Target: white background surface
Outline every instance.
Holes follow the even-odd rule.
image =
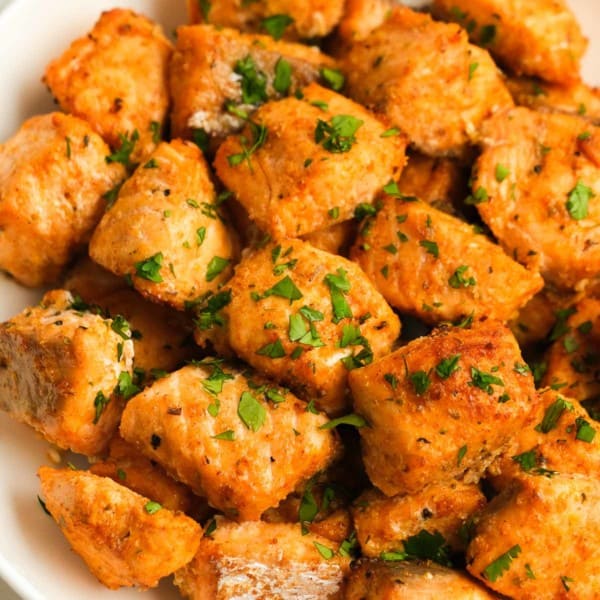
[[[0,412],[0,572],[23,597],[33,600],[140,599],[139,592],[126,590],[115,593],[106,590],[93,579],[78,558],[74,556],[52,520],[43,513],[36,499],[38,484],[34,471],[42,464],[47,463],[47,444],[40,440],[26,427],[14,423]],[[0,0],[0,7],[11,4],[0,16],[0,80],[3,84],[0,99],[0,142],[14,133],[25,118],[34,114],[53,110],[52,101],[39,80],[48,61],[59,55],[72,39],[86,33],[102,10],[116,6],[130,6],[165,24],[167,33],[172,31],[176,24],[185,22],[184,0],[54,0],[50,3],[33,0]],[[596,0],[570,0],[591,43],[584,65],[584,78],[590,83],[600,84],[600,2]],[[23,290],[0,276],[0,321],[10,317],[36,298],[38,294]],[[164,600],[179,597],[166,583],[160,589],[144,593],[143,600]],[[17,598],[0,579],[0,600],[13,600]]]

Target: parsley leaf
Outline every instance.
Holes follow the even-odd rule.
[[[423,528],[418,534],[409,537],[403,541],[404,551],[410,558],[429,559],[445,566],[452,566],[449,557],[449,549],[442,534],[436,531],[432,534]]]
[[[158,503],[153,501],[150,501],[145,504],[144,509],[148,514],[152,515],[156,513],[162,509],[162,505]]]
[[[254,432],[257,432],[264,424],[266,417],[266,410],[262,404],[249,392],[246,391],[242,393],[238,406],[238,415],[245,425]]]
[[[96,395],[94,401],[95,414],[93,424],[96,425],[109,402],[110,399],[106,397],[102,391],[99,391]]]
[[[474,277],[463,277],[464,273],[469,269],[469,265],[460,265],[456,270],[453,275],[449,278],[448,282],[451,287],[457,289],[463,287],[465,288],[476,285],[476,281]]]
[[[104,159],[108,164],[117,162],[122,164],[127,168],[131,168],[134,166],[130,158],[132,153],[139,138],[139,133],[136,128],[131,135],[127,134],[119,134],[120,147]]]
[[[500,183],[504,181],[510,174],[510,169],[502,164],[498,163],[497,165],[496,163],[495,173],[495,177],[497,182]]]
[[[272,287],[264,292],[263,297],[275,296],[291,300],[290,301],[290,305],[293,301],[301,299],[303,295],[289,276],[286,276]]]
[[[155,283],[160,283],[164,281],[160,273],[164,258],[162,252],[160,252],[144,260],[135,263],[136,275],[141,278],[148,280]]]
[[[350,291],[351,285],[347,277],[347,272],[341,267],[337,269],[336,274],[327,274],[324,279],[324,282],[330,290],[331,304],[332,302],[333,317],[332,321],[337,324],[345,318],[352,318],[352,311],[347,301],[344,296]]]
[[[209,18],[209,13],[211,9],[211,2],[208,0],[198,0],[199,7],[203,17],[204,22],[208,22]]]
[[[218,312],[231,302],[231,290],[227,289],[216,294],[209,292],[195,303],[186,304],[186,308],[190,308],[194,307],[196,311],[197,317],[194,321],[195,325],[202,331],[210,329],[215,326],[220,326],[224,325],[224,319]],[[195,306],[197,302],[201,306]]]
[[[258,149],[264,145],[267,139],[268,132],[266,126],[256,123],[251,120],[247,121],[252,137],[250,141],[245,135],[240,135],[240,144],[242,148],[242,152],[226,156],[230,166],[237,166],[246,160],[251,173],[253,169],[250,156],[255,153]],[[246,144],[251,143],[249,147]]]
[[[127,400],[133,396],[140,392],[140,388],[133,383],[132,375],[128,372],[124,371],[119,374],[117,386],[117,393],[125,400]]]
[[[287,94],[292,82],[291,78],[292,72],[292,68],[290,63],[282,57],[280,57],[275,66],[275,76],[273,82],[273,87],[278,93],[283,95]]]
[[[207,282],[211,282],[230,264],[230,260],[218,256],[214,256],[210,261],[207,267],[206,275],[205,277]]]
[[[337,92],[341,91],[344,86],[345,82],[345,77],[338,69],[334,69],[325,67],[322,68],[320,73],[322,78],[327,86],[331,89]]]
[[[420,396],[424,394],[427,391],[431,384],[431,380],[428,373],[422,370],[409,374],[409,378],[413,386],[415,393]]]
[[[534,450],[532,450],[513,456],[512,455],[512,460],[517,463],[518,463],[522,471],[528,472],[537,466],[537,456]]]
[[[259,355],[266,356],[273,359],[286,357],[286,353],[280,340],[278,338],[273,342],[265,345],[255,352]]]
[[[435,241],[425,240],[421,240],[419,243],[420,246],[426,249],[426,252],[437,258],[439,257],[439,250],[438,245]]]
[[[551,404],[546,410],[542,421],[535,428],[536,431],[546,434],[556,427],[559,420],[565,410],[573,411],[573,405],[562,397],[558,397],[556,401]]]
[[[488,581],[493,582],[497,581],[503,574],[509,570],[513,559],[517,558],[521,551],[521,547],[517,544],[510,548],[508,551],[501,555],[491,563],[484,569],[482,574]]]
[[[592,443],[596,435],[596,431],[590,424],[587,420],[581,417],[577,417],[575,423],[577,428],[576,439],[588,443]]]
[[[323,545],[318,542],[314,541],[313,543],[319,553],[324,559],[329,560],[333,558],[335,554],[335,552],[331,549],[326,546]]]
[[[222,432],[213,436],[212,435],[212,439],[218,440],[231,441],[235,441],[235,431],[231,430],[226,430]]]
[[[264,73],[258,70],[254,61],[250,54],[245,57],[237,61],[234,67],[234,72],[241,76],[241,85],[242,101],[244,104],[259,105],[267,101],[268,97],[266,89],[267,79]]]
[[[502,379],[489,373],[481,371],[475,367],[471,367],[471,380],[469,385],[479,388],[491,395],[493,391],[492,385],[496,385],[504,387],[504,383]]]
[[[336,115],[330,119],[329,123],[322,120],[318,119],[315,131],[315,142],[322,145],[328,151],[332,153],[344,153],[349,152],[356,141],[355,135],[358,129],[362,126],[364,122],[351,115]]]
[[[450,357],[444,359],[439,362],[435,369],[436,374],[442,379],[446,379],[450,377],[453,373],[460,369],[458,363],[461,357],[461,354],[457,354]]]
[[[582,220],[588,216],[588,205],[591,198],[595,196],[592,189],[579,180],[574,188],[569,192],[566,207],[572,219],[577,220]]]
[[[293,18],[286,14],[276,14],[264,18],[261,23],[261,28],[265,30],[273,39],[278,40],[283,36],[286,28],[294,22]]]
[[[360,415],[353,413],[347,415],[333,419],[326,423],[320,426],[319,429],[325,430],[332,429],[340,425],[349,425],[358,428],[364,427],[368,425],[367,421]]]

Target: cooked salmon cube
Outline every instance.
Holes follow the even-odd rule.
[[[590,400],[600,395],[600,299],[590,297],[583,300],[559,313],[560,317],[559,323],[553,330],[555,341],[545,355],[546,371],[541,385],[551,386],[580,401]]]
[[[347,581],[344,600],[437,600],[444,598],[455,600],[491,600],[497,598],[463,572],[447,568],[431,562],[394,562],[379,560],[365,559],[353,564],[350,575]]]
[[[290,387],[297,395],[308,402],[312,400],[318,408],[336,416],[349,409],[347,386],[348,372],[390,352],[400,330],[399,320],[361,270],[353,263],[341,257],[326,253],[300,240],[288,240],[278,244],[272,243],[245,256],[230,283],[230,301],[220,313],[220,319],[224,324],[222,333],[235,353],[246,362],[272,379]],[[197,330],[196,337],[200,338],[204,332]]]
[[[363,416],[370,425],[359,430],[363,444],[363,456],[367,472],[373,484],[388,496],[416,493],[432,482],[477,482],[488,465],[507,447],[515,431],[526,424],[536,395],[531,374],[522,368],[523,362],[516,340],[505,326],[495,321],[483,320],[464,327],[442,327],[430,335],[416,339],[393,353],[363,368],[351,372],[349,378],[355,411]]]
[[[205,3],[194,0],[187,0],[190,22],[195,23],[210,23],[218,27],[229,27],[245,31],[260,31],[268,34],[274,38],[296,39],[300,38],[309,40],[325,36],[331,32],[341,18],[345,0],[305,0],[299,3],[292,0],[272,0],[243,2],[240,4],[239,0],[215,0]]]
[[[340,59],[341,68],[346,75],[346,89],[350,97],[370,108],[378,115],[384,115],[390,123],[404,132],[413,146],[423,153],[433,156],[454,156],[466,159],[471,152],[469,146],[478,140],[483,121],[493,114],[514,104],[496,66],[487,51],[469,44],[467,34],[457,25],[434,22],[429,15],[415,12],[406,7],[397,6],[385,22],[362,40],[355,41]]]
[[[172,476],[191,487],[196,494],[206,497],[212,506],[234,518],[257,520],[267,508],[275,506],[300,484],[333,461],[338,454],[338,442],[332,431],[322,428],[328,422],[324,416],[306,411],[305,405],[287,391],[248,371],[243,372],[217,360],[205,360],[201,363],[185,367],[159,380],[129,401],[122,418],[120,430],[122,437],[149,458],[161,464]]]
[[[122,180],[125,174],[122,165],[106,163],[105,158],[110,152],[109,148],[86,122],[57,112],[28,119],[15,135],[0,146],[0,268],[8,272],[22,284],[33,287],[56,282],[67,264],[87,243],[106,206],[103,196]]]
[[[538,265],[544,278],[559,287],[569,289],[585,284],[588,279],[598,278],[600,265],[600,129],[583,118],[564,114],[539,113],[520,106],[505,113],[494,116],[485,124],[481,155],[476,164],[473,180],[473,193],[480,215],[509,255],[520,262]]]
[[[157,371],[172,371],[181,366],[186,360],[193,359],[197,354],[197,346],[193,343],[192,322],[188,316],[169,307],[153,303],[146,300],[128,286],[124,278],[118,277],[95,263],[88,257],[82,257],[68,273],[62,286],[81,299],[84,303],[109,315],[120,315],[129,322],[134,346],[134,369],[137,374],[151,374]]]
[[[101,477],[109,477],[121,485],[160,504],[167,509],[191,514],[196,505],[201,504],[201,500],[192,494],[189,488],[171,478],[160,466],[143,455],[131,444],[122,439],[117,432],[110,441],[108,458],[95,462],[90,467],[90,472]]]
[[[498,490],[507,487],[513,479],[523,473],[527,473],[552,477],[556,472],[596,476],[600,468],[600,435],[596,436],[596,432],[600,427],[590,417],[585,409],[577,400],[569,398],[549,388],[540,392],[540,402],[536,403],[532,411],[533,422],[517,431],[509,451],[500,456],[489,468],[492,483]]]
[[[597,509],[600,498],[600,484],[596,476],[558,475],[551,477],[525,475],[490,502],[478,519],[475,535],[467,550],[467,570],[482,581],[485,585],[504,596],[526,600],[553,600],[557,598],[595,598],[600,587],[600,574],[597,567],[600,562],[600,514]]]
[[[569,308],[577,300],[577,294],[558,291],[547,285],[523,306],[518,313],[508,324],[522,348],[529,345],[544,341],[550,335],[557,320],[557,314],[563,314],[564,310]]]
[[[343,16],[337,28],[335,41],[336,43],[332,48],[333,53],[340,54],[346,50],[346,45],[354,41],[361,40],[368,36],[372,31],[378,27],[389,17],[391,10],[396,4],[394,0],[346,0]]]
[[[241,135],[229,137],[218,149],[214,163],[218,176],[235,195],[259,227],[274,238],[297,237],[352,218],[357,204],[371,202],[379,190],[392,178],[398,177],[405,162],[405,140],[396,132],[386,137],[388,127],[371,115],[366,109],[347,98],[313,83],[303,90],[303,99],[292,97],[264,104],[255,113]]]
[[[89,122],[93,128],[116,151],[114,158],[129,166],[139,162],[153,150],[160,139],[169,108],[168,67],[173,45],[165,36],[160,26],[143,16],[126,9],[114,9],[102,13],[101,17],[88,34],[74,41],[64,53],[49,64],[44,75],[44,81],[63,110]]]
[[[483,315],[504,321],[512,317],[544,284],[539,273],[525,268],[504,253],[502,249],[483,235],[476,233],[470,225],[411,197],[407,199],[399,193],[395,197],[387,196],[379,200],[380,209],[375,216],[369,216],[359,229],[359,234],[351,251],[351,258],[356,261],[390,304],[402,311],[410,313],[429,323],[455,320],[466,315]]]
[[[600,89],[592,88],[580,81],[567,84],[554,84],[535,79],[523,77],[509,77],[505,82],[516,104],[540,111],[561,112],[581,116],[592,121],[596,124],[600,124]]]
[[[83,559],[90,570],[102,584],[111,589],[134,586],[145,589],[157,586],[160,579],[183,567],[193,558],[200,542],[201,528],[195,521],[184,515],[176,513],[116,483],[112,479],[95,475],[85,471],[63,470],[41,467],[38,472],[45,506],[59,526],[75,552]]]
[[[569,82],[579,79],[580,61],[587,47],[587,42],[566,0],[517,0],[509,3],[498,0],[433,0],[433,11],[436,16],[453,20],[467,29],[473,42],[488,49],[503,66],[517,75],[530,75],[557,82]]]
[[[227,136],[240,130],[245,125],[244,116],[269,99],[290,95],[312,82],[323,77],[322,73],[339,79],[335,61],[314,47],[274,40],[267,36],[246,34],[230,29],[199,25],[180,27],[170,69],[170,89],[173,100],[172,129],[174,136],[195,140],[207,149],[215,149]]]
[[[457,160],[441,157],[435,158],[414,152],[409,155],[407,163],[398,182],[398,188],[404,196],[414,196],[440,210],[452,215],[459,216],[463,209],[463,203],[469,192],[465,168]]]
[[[339,554],[336,546],[329,539],[311,534],[303,535],[298,525],[257,522],[235,523],[218,516],[207,529],[201,541],[198,552],[192,562],[175,574],[175,584],[183,596],[192,600],[228,600],[232,598],[315,598],[333,600],[342,600],[343,579],[348,571],[349,559]]]
[[[461,527],[468,521],[471,515],[485,506],[487,500],[476,484],[465,484],[457,482],[445,483],[433,482],[418,493],[388,497],[375,488],[367,490],[356,499],[353,505],[352,514],[357,536],[363,555],[375,558],[386,552],[403,552],[412,549],[411,542],[425,539],[437,543],[436,537],[440,539],[438,560],[449,560],[450,551],[464,551],[465,546],[460,534]]]
[[[73,304],[74,298],[67,292],[58,290],[46,294],[39,306],[28,308],[18,315],[0,325],[0,408],[8,412],[11,417],[36,429],[49,441],[57,446],[90,456],[101,453],[118,426],[124,402],[122,395],[118,393],[119,382],[131,376],[133,348],[127,323],[121,320],[112,320],[81,310]]]
[[[130,277],[134,287],[146,298],[169,305],[180,310],[199,297],[214,291],[231,275],[237,252],[237,241],[219,213],[218,200],[210,178],[209,170],[199,149],[191,143],[175,140],[169,143],[161,143],[145,164],[140,166],[120,190],[117,201],[105,214],[93,235],[89,249],[91,258],[117,275]]]

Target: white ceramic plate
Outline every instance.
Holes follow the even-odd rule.
[[[113,598],[140,600],[139,592],[125,589],[116,593],[106,590],[91,576],[80,559],[72,553],[53,521],[43,513],[37,501],[38,483],[35,473],[40,464],[50,464],[47,456],[48,446],[27,427],[13,423],[4,413],[0,413],[0,574],[20,596],[29,600],[80,600],[85,597],[99,600]],[[133,8],[162,23],[168,33],[186,20],[183,0],[55,0],[51,3],[34,0],[13,0],[0,14],[0,142],[12,135],[27,117],[55,109],[50,96],[39,80],[48,61],[61,53],[71,40],[85,33],[93,24],[102,10],[120,6]],[[584,66],[584,76],[589,83],[600,85],[600,4],[595,0],[570,0],[570,4],[578,15],[591,44]],[[23,289],[0,275],[0,321],[8,318],[39,298],[39,293]],[[159,588],[143,595],[145,600],[166,600],[179,597],[167,581]],[[5,598],[0,585],[0,597]],[[7,1],[0,0],[0,8]]]

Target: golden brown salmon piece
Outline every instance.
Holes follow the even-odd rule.
[[[507,320],[537,292],[544,286],[540,273],[526,269],[504,253],[500,247],[462,221],[413,198],[384,196],[379,202],[380,209],[374,217],[369,217],[361,226],[350,256],[362,268],[389,303],[399,310],[410,313],[429,323],[454,320],[466,315],[483,315],[503,321]]]
[[[355,41],[339,60],[342,68],[347,77],[346,89],[350,97],[371,109],[378,115],[384,115],[392,125],[400,128],[408,137],[414,147],[427,155],[467,157],[470,145],[478,141],[482,122],[496,112],[514,104],[494,63],[486,51],[469,44],[466,33],[458,26],[435,22],[426,14],[414,12],[405,7],[397,7],[383,24],[362,40]]]
[[[347,582],[344,600],[438,600],[445,598],[456,600],[492,600],[497,597],[491,594],[483,587],[463,572],[450,569],[431,562],[391,562],[380,560],[362,559],[354,564]]]
[[[547,284],[543,289],[529,300],[519,311],[518,315],[507,324],[515,336],[521,347],[544,341],[550,335],[557,320],[557,316],[574,304],[577,299],[577,294],[559,292]]]
[[[145,164],[141,165],[121,189],[117,201],[106,213],[95,231],[90,244],[90,257],[117,275],[130,277],[135,288],[146,298],[166,304],[180,310],[186,308],[186,303],[215,290],[230,277],[237,254],[237,241],[221,217],[209,170],[199,149],[191,143],[175,140],[169,143],[161,143]]]
[[[585,599],[596,599],[600,583],[600,574],[597,567],[600,562],[600,514],[597,508],[600,497],[600,484],[597,477],[558,474],[550,478],[542,476],[524,475],[491,501],[478,519],[475,536],[467,551],[467,569],[474,576],[482,580],[488,587],[504,596],[526,600]]]
[[[336,62],[314,47],[274,40],[268,36],[246,34],[227,28],[222,29],[207,25],[180,26],[170,71],[170,89],[173,100],[172,129],[174,135],[188,139],[193,139],[214,148],[229,135],[242,129],[244,121],[239,112],[248,113],[267,100],[289,95],[320,78],[323,69],[335,69]]]
[[[237,355],[262,373],[287,386],[307,402],[313,400],[317,407],[331,415],[339,415],[348,409],[347,378],[350,371],[390,352],[400,330],[399,320],[357,265],[341,257],[324,252],[298,240],[288,240],[276,245],[272,243],[244,257],[231,281],[231,301],[223,310],[224,336]],[[197,340],[202,341],[203,331],[199,328],[196,332]]]
[[[499,457],[489,468],[489,474],[494,487],[501,490],[509,485],[511,480],[525,473],[552,477],[556,472],[586,475],[596,477],[600,468],[600,435],[596,435],[599,425],[589,417],[587,412],[578,401],[551,389],[545,389],[540,392],[541,402],[535,404],[532,412],[533,422],[515,433],[515,438],[508,452]]]
[[[277,40],[281,37],[288,39],[312,39],[326,36],[333,30],[342,16],[345,0],[304,0],[300,2],[292,0],[256,0],[248,2],[241,0],[213,0],[209,2],[199,2],[195,0],[187,0],[188,9],[191,23],[210,23],[218,27],[229,27],[245,31],[267,33]]]
[[[179,367],[188,359],[194,358],[197,353],[193,340],[191,318],[168,307],[147,301],[128,286],[124,278],[118,277],[95,263],[88,257],[82,257],[67,274],[63,287],[82,299],[84,305],[88,304],[110,315],[121,315],[129,322],[135,351],[133,364],[139,374],[140,369],[145,373],[150,374],[154,371],[172,371]]]
[[[349,380],[356,412],[364,416],[370,426],[360,428],[365,466],[370,479],[381,491],[390,496],[402,493],[416,493],[432,482],[476,482],[496,456],[506,448],[514,432],[527,423],[536,395],[531,374],[525,369],[517,343],[508,329],[498,322],[484,320],[473,323],[470,328],[444,327],[425,337],[419,338],[373,364],[350,373]]]
[[[485,506],[486,499],[476,484],[465,484],[457,482],[445,483],[434,482],[416,494],[387,497],[375,488],[367,490],[355,500],[352,511],[357,538],[364,556],[376,558],[385,552],[404,551],[403,542],[407,542],[410,550],[410,538],[432,540],[434,536],[443,536],[443,556],[448,559],[449,550],[464,551],[465,545],[459,534],[461,528],[471,515]]]
[[[206,497],[212,506],[236,518],[255,520],[269,507],[275,506],[300,484],[336,459],[339,447],[335,435],[329,430],[319,429],[328,422],[324,416],[307,412],[305,405],[287,391],[247,371],[242,372],[218,360],[206,360],[196,366],[188,366],[159,380],[129,401],[121,421],[121,435],[147,457],[159,463],[174,477],[190,486],[196,494]]]
[[[74,41],[63,54],[48,65],[43,79],[64,111],[87,120],[112,148],[124,152],[124,162],[138,162],[151,153],[160,139],[169,106],[169,95],[167,74],[172,45],[159,26],[143,16],[126,9],[114,9],[103,13],[97,23],[87,35]],[[124,151],[133,143],[133,151]]]
[[[542,385],[551,386],[582,402],[600,395],[600,299],[590,297],[582,300],[573,306],[562,311],[560,323],[554,331],[554,342],[546,354],[545,359],[547,369],[542,381]]]
[[[22,284],[33,287],[56,282],[65,266],[87,242],[105,207],[103,196],[122,180],[125,174],[122,165],[105,163],[105,158],[110,152],[109,148],[87,123],[77,118],[56,113],[30,118],[14,136],[0,146],[0,268],[8,272]]]
[[[290,98],[268,103],[259,108],[241,135],[228,137],[217,152],[214,164],[219,177],[245,207],[250,217],[264,231],[276,239],[303,235],[351,218],[358,203],[372,201],[377,193],[390,179],[399,175],[405,162],[405,139],[399,135],[386,136],[387,127],[361,106],[330,90],[312,84],[303,90],[304,99]]]
[[[458,161],[448,158],[434,158],[418,153],[410,153],[407,163],[398,182],[398,188],[405,196],[414,196],[440,210],[449,214],[458,216],[462,209],[463,203],[469,192],[467,180],[467,173],[462,165]]]
[[[57,523],[73,549],[85,562],[90,570],[102,584],[111,589],[133,586],[145,589],[157,586],[160,579],[183,567],[193,558],[198,547],[201,535],[201,528],[196,522],[182,514],[175,513],[105,477],[100,477],[84,471],[58,470],[42,466],[38,472],[46,508]]]
[[[16,420],[30,425],[57,446],[90,456],[101,453],[117,428],[124,402],[122,397],[115,390],[121,380],[131,376],[133,347],[122,321],[108,319],[73,308],[73,298],[67,291],[57,290],[45,295],[39,306],[28,308],[0,326],[0,407]]]
[[[342,600],[343,577],[349,571],[349,559],[338,555],[336,545],[326,538],[310,534],[303,536],[299,525],[255,522],[234,523],[218,516],[202,538],[198,552],[192,562],[175,574],[175,583],[184,598],[192,600],[229,600],[233,598],[254,598],[258,599],[295,598],[306,600]]]
[[[587,47],[587,40],[583,35],[574,15],[565,0],[513,0],[506,2],[499,0],[433,0],[433,11],[436,16],[452,20],[466,28],[473,43],[483,46],[504,66],[517,75],[529,75],[556,82],[571,82],[579,79],[580,61]]]
[[[346,0],[343,16],[337,28],[336,33],[335,44],[331,50],[338,54],[346,49],[346,45],[354,41],[361,40],[368,36],[371,32],[382,24],[390,14],[391,10],[396,4],[393,0]]]
[[[190,514],[195,504],[200,504],[201,500],[193,495],[188,487],[169,477],[162,467],[144,456],[131,444],[122,439],[117,432],[110,441],[109,448],[109,455],[105,460],[93,463],[90,467],[90,472],[101,477],[109,477],[121,485],[160,504],[165,508],[174,511],[178,511]]]
[[[473,185],[473,195],[482,218],[508,253],[520,262],[538,265],[544,278],[558,286],[570,289],[600,274],[600,129],[582,118],[563,114],[537,113],[521,106],[505,113],[494,116],[484,126],[483,151],[476,164]]]
[[[536,79],[521,77],[509,77],[505,82],[516,104],[540,111],[560,112],[582,116],[596,124],[600,124],[600,89],[592,88],[580,81],[567,84],[553,84]]]

